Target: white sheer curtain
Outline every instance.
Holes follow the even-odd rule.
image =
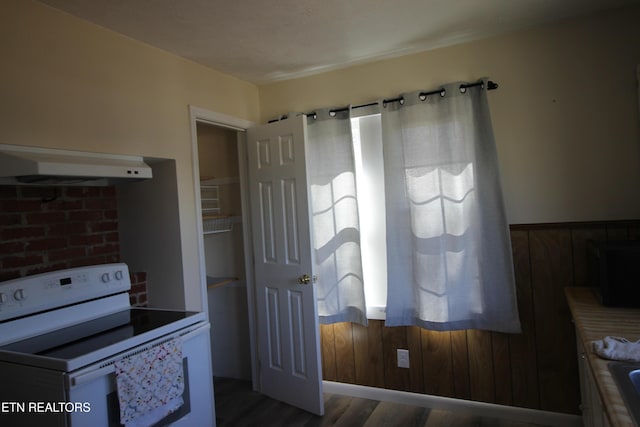
[[[382,108],[382,124],[387,226],[388,290],[386,316],[386,326],[413,325],[436,330],[481,329],[505,332],[520,332],[517,309],[509,232],[503,205],[496,152],[485,89],[478,86],[466,89],[463,94],[459,83],[444,86],[444,96],[437,94],[424,97],[417,92],[403,95],[404,102],[391,102]]]
[[[367,325],[360,245],[360,237],[354,161],[350,117],[350,109],[330,114],[330,109],[323,109],[308,117],[308,157],[314,250],[316,271],[318,278],[316,283],[318,307],[320,322],[325,324],[348,321]]]

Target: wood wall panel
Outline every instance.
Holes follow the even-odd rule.
[[[511,226],[514,273],[517,291],[518,307],[522,330],[521,334],[503,334],[477,330],[438,332],[411,327],[385,327],[383,321],[369,320],[369,327],[347,324],[321,325],[323,379],[394,389],[574,414],[578,414],[579,390],[574,332],[563,287],[586,285],[586,242],[590,239],[640,239],[640,220],[629,221],[519,225]],[[409,349],[411,368],[398,368],[396,352],[398,348]]]
[[[587,240],[607,240],[607,232],[606,227],[593,227],[585,226],[583,227],[575,227],[571,230],[572,238],[573,271],[574,277],[574,286],[584,286],[588,285],[587,276]]]
[[[494,370],[493,361],[491,337],[491,332],[480,330],[467,330],[467,336],[469,367],[469,372],[471,399],[477,401],[489,402],[493,403],[495,398]]]
[[[501,333],[493,332],[491,335],[492,353],[493,359],[495,392],[494,393],[495,398],[493,402],[504,405],[512,405],[512,388],[511,363],[509,349],[509,335]]]
[[[577,412],[579,405],[579,392],[575,359],[576,350],[574,332],[568,307],[564,295],[564,287],[573,285],[571,229],[548,229],[546,230],[531,230],[530,235],[530,250],[534,304],[534,311],[538,360],[538,377],[540,389],[541,409],[559,412]]]
[[[409,369],[397,367],[397,349],[407,349],[407,327],[383,327],[383,360],[385,380],[385,387],[398,390],[409,391],[410,387],[409,374]]]
[[[336,381],[347,383],[355,383],[356,378],[355,361],[352,327],[351,323],[342,322],[334,324],[335,357],[336,363]]]
[[[450,331],[452,354],[452,363],[454,375],[454,397],[462,399],[470,399],[471,395],[470,388],[469,355],[467,341],[467,331]]]
[[[521,407],[535,409],[540,407],[540,401],[537,371],[537,355],[533,298],[533,294],[531,286],[531,269],[529,245],[529,232],[525,230],[511,230],[514,270],[519,314],[522,333],[509,335],[509,349],[512,362],[511,367],[512,393],[513,405]]]
[[[606,240],[622,240],[626,239],[633,238],[637,239],[639,237],[632,237],[632,233],[631,228],[623,224],[608,224],[606,227]]]
[[[325,325],[321,324],[320,326],[322,366],[323,372],[323,379],[330,381],[337,381],[336,370],[335,352],[334,331],[334,325]]]
[[[409,381],[409,387],[408,391],[419,393],[424,393],[424,379],[423,377],[424,363],[422,351],[421,336],[421,328],[412,326],[406,328],[407,338],[407,349],[409,350],[410,358]]]
[[[421,347],[423,366],[423,372],[424,392],[428,394],[451,397],[455,397],[453,373],[453,366],[451,340],[451,336],[450,332],[443,332],[421,329]]]
[[[382,331],[384,326],[384,322],[377,320],[369,320],[367,328],[358,324],[353,324],[354,353],[355,357],[356,380],[356,384],[384,388],[385,384],[384,380],[383,349]]]

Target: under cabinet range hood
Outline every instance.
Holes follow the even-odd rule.
[[[0,184],[9,185],[102,186],[106,186],[152,178],[152,170],[144,161],[142,157],[135,156],[82,152],[66,150],[0,144]]]

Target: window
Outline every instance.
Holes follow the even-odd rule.
[[[386,226],[385,215],[384,172],[380,114],[373,114],[351,119],[352,132],[353,138],[358,202],[359,208],[361,239],[361,247],[367,318],[384,320],[384,312],[386,304],[387,292]]]
[[[319,284],[319,315],[322,323],[348,320],[365,324],[367,319],[384,319],[387,326],[413,325],[436,330],[480,329],[514,333],[520,330],[516,304],[510,244],[500,186],[495,146],[484,87],[468,86],[453,83],[436,92],[403,94],[401,101],[383,104],[381,110],[359,110],[355,118],[351,108],[316,110],[308,125],[312,163],[311,174],[312,190],[321,190],[331,184],[331,199],[312,192],[317,267],[324,270]],[[349,185],[335,180],[346,174],[350,176]]]

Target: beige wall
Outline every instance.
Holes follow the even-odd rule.
[[[249,121],[257,121],[259,117],[258,90],[254,85],[222,74],[106,30],[29,0],[2,0],[0,6],[0,143],[40,146],[122,154],[132,154],[176,160],[186,308],[201,309],[201,294],[197,245],[195,200],[192,161],[192,150],[188,106],[192,105]]]
[[[259,87],[262,122],[291,111],[307,112],[319,107],[364,103],[383,97],[393,97],[405,91],[437,88],[439,84],[461,80],[471,81],[486,76],[499,83],[500,89],[488,93],[500,160],[508,218],[511,223],[527,223],[640,218],[640,143],[635,64],[640,63],[640,7],[558,23],[545,27],[460,45]]]
[[[214,179],[235,177],[239,177],[237,132],[230,129],[200,123],[197,125],[198,141],[198,148],[199,170],[201,178]]]

